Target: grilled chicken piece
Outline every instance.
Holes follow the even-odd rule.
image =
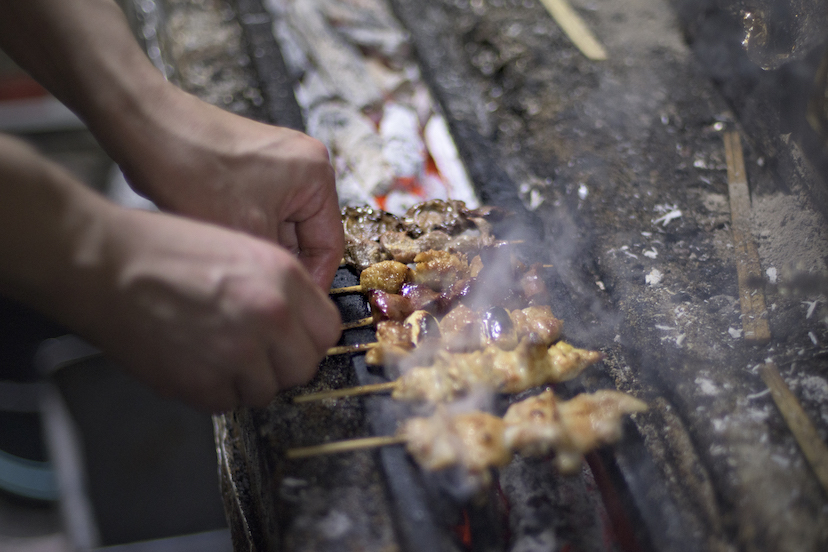
[[[456,282],[470,277],[470,269],[467,257],[463,254],[437,250],[431,250],[417,254],[414,259],[415,264],[413,282],[427,285],[437,291],[448,289]]]
[[[440,327],[447,350],[455,352],[466,352],[475,350],[480,348],[482,331],[480,317],[475,311],[464,305],[460,304],[447,313],[440,322]]]
[[[443,410],[428,418],[412,418],[403,423],[398,432],[407,442],[407,450],[423,468],[434,471],[460,465],[467,470],[469,474],[477,477],[481,485],[488,485],[491,479],[489,468],[506,466],[511,460],[513,455],[504,442],[504,424],[501,418],[482,412],[471,412],[449,417]]]
[[[415,344],[412,339],[412,335],[411,328],[400,322],[390,320],[386,320],[378,323],[376,327],[376,333],[377,341],[383,344],[395,345],[409,350],[413,349]]]
[[[491,345],[482,350],[469,353],[451,353],[444,350],[436,352],[433,365],[412,368],[400,377],[392,393],[392,397],[399,400],[439,402],[446,402],[464,394],[474,387],[486,388],[503,393],[516,393],[542,385],[566,381],[575,377],[587,367],[601,360],[604,356],[600,352],[577,349],[561,341],[547,349],[543,344],[534,343],[528,339],[523,339],[514,351],[505,351]]]
[[[405,264],[392,260],[388,260],[373,265],[363,270],[360,276],[360,284],[364,289],[377,290],[383,291],[387,293],[398,294],[403,284],[412,277],[411,269]]]
[[[550,390],[510,406],[503,419],[506,426],[504,438],[506,444],[511,450],[527,456],[539,456],[554,450],[556,454],[555,464],[562,473],[575,473],[580,467],[583,454],[601,446],[617,442],[621,436],[621,419],[623,415],[648,410],[645,403],[629,395],[613,390],[601,390],[591,394],[581,394],[568,401],[559,401]]]
[[[462,467],[484,485],[490,481],[490,469],[508,465],[515,452],[527,456],[541,456],[555,451],[557,468],[564,473],[575,473],[580,467],[583,454],[600,446],[617,442],[621,436],[621,417],[626,414],[645,411],[647,405],[636,398],[614,390],[604,390],[591,394],[581,394],[568,401],[559,401],[550,390],[512,405],[502,419],[487,413],[474,411],[452,416],[439,406],[434,416],[426,418],[411,418],[401,425],[397,434],[406,440],[407,450],[423,468],[434,471],[456,466]]]
[[[404,322],[392,321],[382,321],[377,324],[377,339],[379,346],[368,351],[366,355],[366,363],[370,365],[385,365],[389,367],[395,367],[410,355],[411,350],[422,345],[428,340],[436,346],[440,341],[440,331],[438,322],[430,313],[423,311],[415,311],[408,316]]]

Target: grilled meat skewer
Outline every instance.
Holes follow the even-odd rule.
[[[441,407],[430,417],[415,417],[403,422],[394,436],[352,440],[288,451],[288,458],[299,458],[313,455],[347,451],[365,447],[404,443],[409,453],[426,470],[437,471],[459,466],[484,485],[491,480],[490,468],[506,466],[515,454],[526,456],[542,456],[554,451],[556,467],[563,473],[569,474],[577,472],[584,454],[601,446],[616,443],[621,437],[621,420],[624,415],[646,411],[647,405],[635,397],[613,390],[602,390],[589,394],[581,394],[568,401],[560,401],[550,389],[542,393],[511,405],[503,418],[479,411],[450,415]]]
[[[425,401],[437,403],[448,402],[465,394],[474,388],[489,389],[496,392],[513,394],[543,385],[562,382],[574,378],[589,366],[603,359],[603,353],[576,348],[564,342],[559,342],[548,348],[525,338],[514,351],[505,351],[491,345],[482,350],[469,353],[450,353],[441,349],[435,355],[433,365],[412,368],[382,390],[391,389],[393,399],[405,401]],[[307,402],[329,398],[358,395],[378,391],[357,387],[346,389],[309,394],[294,398],[294,402]]]

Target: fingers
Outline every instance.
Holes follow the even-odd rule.
[[[318,286],[325,290],[329,289],[344,253],[344,233],[341,221],[341,215],[335,197],[333,201],[327,201],[314,216],[304,221],[297,223],[295,229],[299,250],[299,256],[300,260]]]

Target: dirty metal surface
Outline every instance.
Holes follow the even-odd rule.
[[[651,542],[653,549],[670,550],[670,543],[684,534],[699,550],[822,550],[828,545],[828,503],[758,374],[758,364],[772,357],[824,440],[828,437],[828,351],[823,286],[798,293],[783,293],[787,270],[810,269],[814,273],[826,270],[825,220],[814,214],[807,196],[783,184],[786,170],[800,180],[816,178],[795,151],[780,151],[787,145],[785,126],[761,125],[754,112],[740,108],[738,93],[724,98],[686,43],[673,5],[659,0],[579,0],[571,2],[611,53],[608,62],[596,63],[581,57],[538,2],[527,0],[392,1],[398,16],[410,32],[425,75],[450,122],[459,149],[485,201],[526,208],[537,240],[532,257],[556,265],[555,281],[570,300],[557,314],[567,322],[566,336],[582,344],[605,350],[607,357],[601,368],[587,372],[572,388],[589,390],[609,385],[648,400],[651,410],[636,417],[629,430],[638,446],[620,447],[612,460],[628,485],[643,450],[656,480],[665,481],[662,495],[650,498],[674,508],[680,528],[665,527]],[[235,533],[254,535],[253,542],[269,548],[275,536],[287,549],[329,549],[346,523],[337,512],[355,513],[367,503],[382,503],[386,490],[372,452],[289,467],[268,455],[298,443],[279,438],[301,421],[322,430],[332,439],[367,433],[359,403],[325,406],[300,417],[287,406],[290,393],[264,411],[231,413],[216,422],[230,429],[225,433],[237,472],[230,483],[250,492],[247,507],[272,508],[261,519],[282,520],[294,533],[237,518]],[[752,193],[753,232],[769,282],[779,282],[765,290],[772,340],[767,346],[748,345],[741,334],[722,130],[744,131],[745,159]],[[229,30],[223,37],[241,40],[230,48],[230,58],[216,62],[228,45],[205,46],[202,57],[172,47],[175,65],[193,65],[198,70],[179,68],[183,86],[206,99],[250,116],[262,115],[257,105],[258,78],[238,32]],[[385,512],[368,504],[360,514],[372,523],[370,533],[354,537],[371,549],[393,548],[393,523]],[[190,2],[211,15],[216,25],[239,25],[227,3]],[[312,388],[349,386],[351,375],[323,367]],[[266,500],[274,495],[305,500],[276,506]],[[502,473],[506,485],[526,485],[525,478]],[[697,53],[706,44],[699,34],[693,46]],[[333,489],[341,494],[332,498],[319,489]],[[186,0],[169,0],[174,9]]]

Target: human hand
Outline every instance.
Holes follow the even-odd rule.
[[[116,144],[126,144],[116,150],[117,159],[133,187],[150,198],[163,209],[242,230],[269,239],[296,254],[318,285],[328,289],[342,257],[344,242],[333,171],[325,145],[302,133],[249,120],[226,112],[168,85],[150,112],[144,115],[149,122],[139,133],[129,133],[135,125],[126,120],[122,126],[126,133],[113,140]]]
[[[195,406],[218,412],[239,406],[265,406],[279,390],[310,381],[327,349],[338,341],[341,324],[338,311],[326,294],[315,285],[297,259],[285,250],[263,240],[240,233],[170,215],[118,209],[115,215],[109,215],[100,245],[88,248],[99,252],[88,257],[101,260],[99,272],[106,275],[102,281],[96,278],[78,279],[95,285],[78,295],[90,298],[72,318],[80,333],[90,339],[129,372],[164,395],[179,398]]]

